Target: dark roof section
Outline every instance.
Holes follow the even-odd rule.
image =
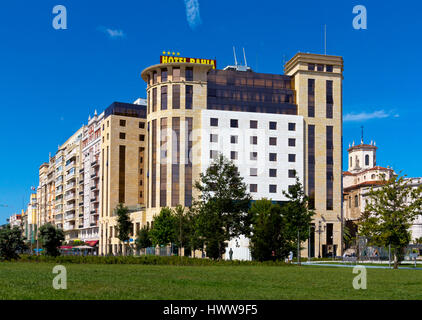
[[[364,144],[359,144],[361,145],[352,146],[352,147],[348,149],[348,153],[349,152],[353,150],[366,149],[366,150],[369,149],[373,149],[377,150],[378,148],[376,146],[372,145]]]
[[[128,103],[117,102],[113,102],[105,111],[104,118],[106,118],[111,115],[112,115],[141,118],[146,118],[147,108],[145,105],[140,105]]]

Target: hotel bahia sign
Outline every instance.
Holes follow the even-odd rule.
[[[171,56],[161,55],[160,58],[160,64],[171,63],[186,63],[199,64],[212,65],[213,69],[216,69],[216,60],[210,59],[195,58],[181,57]]]

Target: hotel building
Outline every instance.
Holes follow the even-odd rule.
[[[198,195],[193,185],[218,153],[222,153],[237,164],[254,200],[267,197],[275,201],[285,201],[282,191],[295,182],[296,173],[303,183],[316,213],[309,243],[310,252],[306,249],[303,254],[313,256],[320,255],[341,254],[342,238],[342,100],[343,61],[341,57],[298,53],[285,66],[285,75],[255,73],[250,68],[242,66],[227,67],[223,70],[216,70],[216,61],[174,57],[161,57],[161,63],[147,68],[142,73],[142,77],[147,83],[148,104],[146,117],[148,130],[147,157],[147,171],[146,220],[150,221],[165,206],[174,207],[179,204],[189,207]],[[316,236],[315,229],[316,224],[321,232],[321,237]]]
[[[126,250],[117,237],[115,209],[120,202],[129,207],[133,224],[131,243],[142,226],[149,226],[162,207],[190,206],[198,194],[193,184],[220,152],[236,163],[254,201],[265,197],[278,202],[287,201],[282,192],[295,182],[296,174],[302,182],[316,212],[311,230],[310,242],[304,245],[303,255],[318,256],[341,255],[342,242],[342,102],[343,58],[334,56],[298,53],[285,64],[285,75],[257,73],[244,66],[229,66],[220,71],[215,60],[162,56],[159,63],[142,70],[141,77],[147,84],[147,100],[139,99],[134,104],[114,102],[100,115],[93,118],[60,148],[52,161],[40,167],[40,190],[53,190],[47,187],[53,161],[55,170],[54,193],[55,214],[53,218],[57,226],[65,229],[68,241],[75,238],[99,240],[99,254],[115,254]],[[45,220],[51,219],[46,209]],[[40,193],[40,199],[46,199],[45,195]]]

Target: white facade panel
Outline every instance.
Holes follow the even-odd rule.
[[[289,186],[295,184],[295,178],[289,177],[289,170],[294,170],[302,183],[304,178],[304,122],[302,116],[240,112],[213,110],[202,110],[201,172],[205,172],[213,160],[210,155],[210,151],[216,151],[231,160],[231,152],[237,152],[234,162],[239,169],[240,174],[243,178],[253,199],[267,198],[276,201],[287,201],[282,191],[287,191]],[[257,121],[257,129],[250,128],[250,120]],[[218,119],[218,126],[211,126],[211,118]],[[277,122],[275,131],[270,129],[270,122]],[[257,192],[250,192],[250,185],[257,185]],[[238,128],[231,127],[231,120],[237,120]],[[289,123],[295,123],[295,131],[289,131]],[[270,169],[276,169],[276,177],[270,177]],[[270,153],[276,154],[276,161],[270,161]],[[289,154],[295,155],[295,162],[289,162]],[[270,138],[275,138],[277,145],[270,145]],[[295,146],[289,146],[289,139],[295,139]],[[270,192],[270,185],[276,185],[276,192]],[[257,157],[255,161],[252,154],[256,152]],[[256,144],[251,143],[253,139],[257,139]]]

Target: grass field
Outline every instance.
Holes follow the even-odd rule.
[[[367,269],[368,280],[367,290],[354,290],[352,284],[354,276],[351,268],[343,268],[308,266],[284,266],[280,267],[258,266],[183,266],[129,265],[67,264],[67,290],[53,290],[52,281],[55,276],[51,271],[56,264],[44,263],[5,262],[0,264],[0,299],[135,299],[147,300],[152,299],[199,299],[203,300],[226,299],[244,300],[255,299],[266,299],[272,300],[287,299],[422,299],[422,271],[412,270],[391,270]]]

